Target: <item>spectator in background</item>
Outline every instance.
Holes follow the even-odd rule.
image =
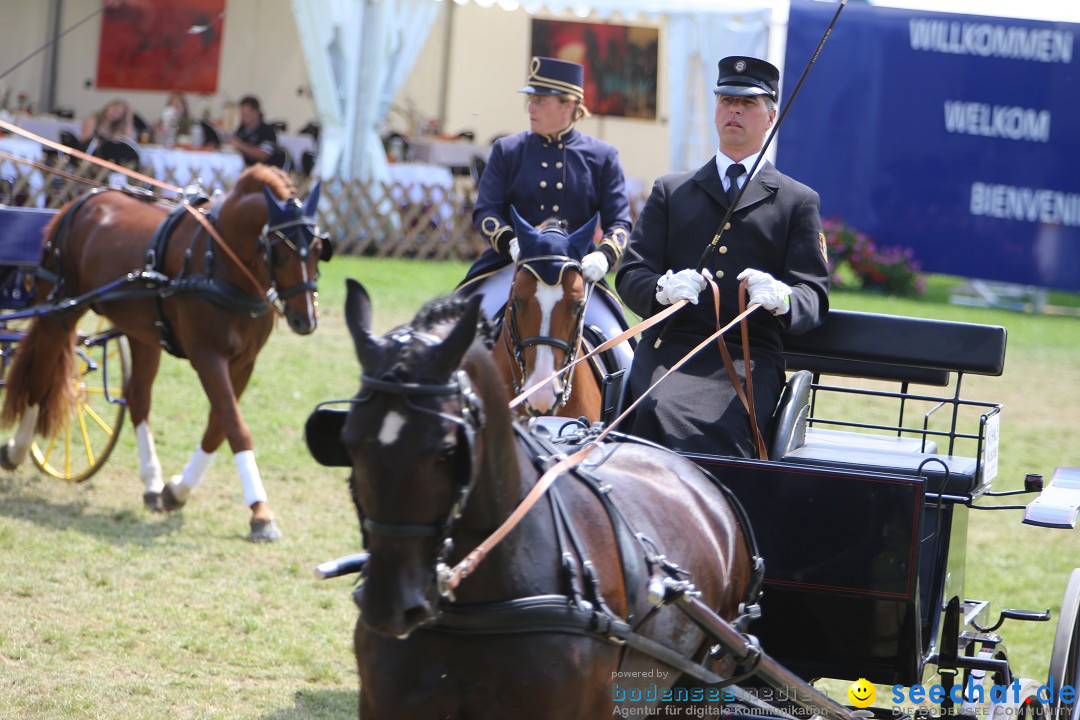
[[[264,121],[259,100],[255,97],[250,95],[242,98],[239,104],[240,124],[231,139],[231,143],[243,155],[246,165],[262,162],[267,162],[276,148],[277,138],[275,129]]]
[[[162,112],[161,118],[154,132],[155,141],[166,146],[170,146],[176,143],[179,136],[190,136],[195,119],[191,117],[185,96],[178,92],[172,92],[168,97]]]
[[[129,103],[122,99],[118,98],[111,101],[99,112],[86,117],[83,121],[81,131],[81,140],[84,146],[88,146],[92,140],[126,140],[134,142],[136,138],[136,133],[132,109]]]

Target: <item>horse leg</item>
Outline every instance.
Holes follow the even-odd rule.
[[[26,407],[20,419],[16,433],[7,443],[0,447],[0,467],[6,470],[15,470],[25,459],[32,441],[40,407],[35,404]]]
[[[143,499],[145,507],[152,512],[160,512],[164,509],[162,495],[164,485],[161,466],[156,451],[153,435],[148,422],[151,403],[151,389],[160,365],[161,346],[134,342],[129,339],[132,363],[132,369],[126,394],[126,401],[135,432],[139,459],[139,474],[144,483]]]
[[[191,358],[198,372],[211,406],[210,419],[200,447],[207,455],[213,453],[224,439],[228,440],[242,485],[244,501],[251,511],[249,539],[255,542],[274,541],[282,537],[268,504],[267,497],[255,459],[251,434],[239,410],[238,401],[247,385],[254,367],[254,358],[240,358],[226,364],[223,358]]]
[[[35,433],[48,436],[63,426],[69,416],[71,406],[75,399],[75,391],[72,379],[75,374],[77,363],[74,347],[74,328],[80,316],[76,313],[66,317],[64,322],[43,316],[35,320],[18,348],[5,381],[5,394],[0,420],[4,425],[17,424],[16,434],[0,448],[0,466],[12,471],[25,460]]]

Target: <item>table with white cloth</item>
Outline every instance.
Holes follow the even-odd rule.
[[[449,168],[439,165],[420,163],[392,163],[388,165],[390,180],[390,195],[399,206],[406,198],[410,203],[438,202],[440,215],[445,219],[453,215],[453,204],[448,200],[453,188],[453,176]]]
[[[469,168],[475,157],[485,161],[490,152],[490,147],[462,141],[446,141],[431,139],[416,138],[408,141],[413,159],[419,162],[440,165],[449,167]]]
[[[13,123],[18,126],[41,137],[59,143],[61,131],[69,131],[78,138],[81,133],[81,124],[78,120],[49,116],[15,116]]]
[[[304,153],[308,151],[315,151],[316,147],[314,139],[311,135],[307,134],[291,135],[278,132],[277,141],[280,146],[286,149],[292,159],[294,168],[298,169],[302,167],[302,161]]]
[[[20,194],[17,178],[26,177],[26,186],[29,190],[29,194],[34,197],[33,205],[44,207],[47,200],[43,192],[45,180],[42,173],[28,165],[0,156],[0,183],[4,183],[0,190],[0,195],[6,195],[10,192],[16,195]],[[44,160],[44,147],[37,142],[16,135],[0,137],[0,151],[15,157],[39,163]],[[12,198],[0,198],[0,202],[12,205]]]
[[[235,152],[182,149],[177,147],[171,148],[155,145],[145,145],[140,148],[141,170],[156,179],[182,187],[198,180],[206,190],[230,187],[245,167],[243,157]]]

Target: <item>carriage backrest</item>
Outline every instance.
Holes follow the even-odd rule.
[[[998,376],[1004,371],[1006,332],[1004,327],[940,320],[850,311],[834,310],[829,312],[824,323],[810,332],[785,337],[785,354],[789,369],[807,369],[816,374],[829,374],[945,386],[950,372]]]

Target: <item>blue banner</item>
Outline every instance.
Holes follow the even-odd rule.
[[[911,247],[926,271],[1080,292],[1080,69],[1072,57],[1080,25],[847,4],[778,134],[777,165],[782,171],[816,189],[822,197],[822,217],[836,219],[872,236],[879,245]],[[792,91],[836,10],[836,3],[791,0],[781,102]]]

